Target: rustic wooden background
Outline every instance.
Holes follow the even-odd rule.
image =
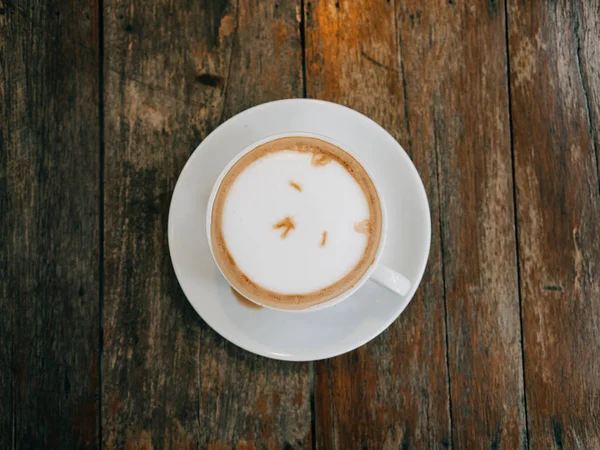
[[[0,449],[40,448],[363,449],[453,448],[458,449],[600,449],[600,194],[598,152],[600,136],[600,2],[596,0],[229,0],[0,0]],[[314,363],[285,363],[254,356],[224,341],[196,315],[178,286],[168,257],[166,225],[170,197],[178,175],[193,149],[222,121],[247,108],[273,99],[308,96],[342,103],[365,113],[391,132],[408,151],[423,178],[432,210],[433,235],[430,259],[422,285],[406,312],[381,336],[350,354]]]

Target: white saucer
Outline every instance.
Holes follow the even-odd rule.
[[[171,257],[176,275],[186,296],[199,315],[219,334],[233,343],[253,353],[276,359],[296,361],[316,360],[335,356],[355,349],[382,333],[405,309],[419,284],[425,269],[430,245],[431,225],[429,208],[423,184],[410,158],[392,136],[372,120],[353,110],[333,103],[307,99],[290,99],[263,104],[245,111],[222,124],[201,143],[185,165],[174,190],[169,213],[168,236]],[[388,235],[382,259],[384,264],[404,274],[414,284],[404,299],[370,281],[349,298],[339,304],[320,311],[301,313],[288,313],[265,309],[251,309],[239,303],[212,260],[206,237],[205,214],[211,189],[221,171],[233,157],[249,144],[267,136],[287,132],[304,132],[325,135],[351,148],[370,170],[385,198],[388,212]]]

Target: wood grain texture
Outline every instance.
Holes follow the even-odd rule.
[[[422,286],[406,311],[387,331],[370,343],[348,354],[315,364],[315,401],[316,443],[318,448],[363,449],[448,448],[451,444],[445,334],[443,288],[439,227],[434,225],[430,258]],[[337,1],[310,1],[305,4],[307,88],[308,96],[345,104],[371,117],[392,133],[410,153],[423,178],[431,205],[434,224],[439,221],[436,158],[432,140],[410,138],[415,131],[408,113],[400,48],[393,2]]]
[[[525,448],[527,444],[523,383],[512,175],[504,8],[502,2],[431,2],[407,1],[398,4],[398,26],[407,90],[407,102],[413,145],[425,143],[427,149],[437,155],[443,261],[446,299],[453,441],[453,448]]]
[[[578,68],[581,78],[581,84],[584,91],[587,116],[599,175],[600,173],[600,47],[600,1],[579,1],[574,3],[574,32],[577,45]]]
[[[99,128],[98,105],[98,16],[94,1],[0,1],[0,187],[0,448],[94,448],[98,446],[99,375],[98,220]]]
[[[599,57],[600,29],[598,25],[600,4],[596,1],[526,3],[510,0],[508,12],[512,113],[523,318],[526,386],[530,443],[532,448],[600,448],[600,240],[600,201],[594,137],[600,130],[597,120],[600,103]]]
[[[173,1],[105,0],[105,78],[106,148],[105,181],[106,254],[104,321],[103,396],[104,443],[106,448],[200,448],[205,449],[310,448],[310,385],[308,365],[276,362],[244,352],[221,338],[198,317],[181,292],[171,266],[167,244],[167,220],[169,201],[179,173],[195,146],[223,120],[244,109],[267,100],[302,95],[302,65],[297,4],[240,0],[236,2],[202,1]]]

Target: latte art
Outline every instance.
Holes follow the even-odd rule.
[[[332,299],[355,285],[363,276],[374,261],[379,246],[382,224],[382,210],[374,185],[364,168],[350,155],[333,144],[311,137],[286,137],[267,142],[250,151],[235,163],[224,177],[217,191],[212,210],[211,237],[215,260],[235,289],[245,297],[262,304],[288,309],[300,309]]]

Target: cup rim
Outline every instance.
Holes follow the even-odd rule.
[[[223,180],[232,167],[245,155],[261,145],[274,140],[287,137],[311,137],[322,140],[338,147],[353,157],[363,168],[372,182],[379,200],[382,213],[382,230],[374,260],[355,284],[332,299],[301,309],[289,309],[277,307],[250,299],[248,300],[264,308],[289,313],[304,313],[317,311],[331,307],[341,302],[349,297],[365,284],[375,270],[381,259],[387,235],[387,213],[385,201],[377,185],[375,178],[372,173],[359,157],[346,145],[330,137],[316,133],[298,132],[283,132],[264,137],[248,145],[232,158],[219,174],[211,190],[206,211],[206,236],[213,261],[219,271],[231,288],[243,296],[229,280],[216,260],[213,249],[211,233],[212,217],[212,211],[215,198]]]

